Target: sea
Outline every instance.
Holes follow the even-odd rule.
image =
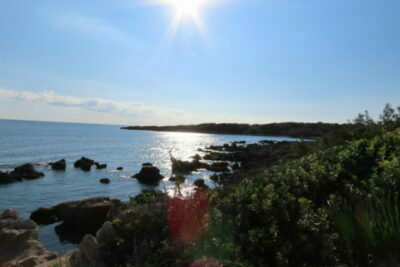
[[[119,199],[125,201],[149,187],[141,184],[130,176],[140,171],[142,163],[149,162],[160,169],[161,173],[165,178],[156,189],[166,191],[172,195],[174,191],[174,184],[167,179],[171,176],[170,152],[174,157],[183,160],[191,160],[191,156],[202,153],[197,150],[212,145],[220,145],[235,141],[246,141],[246,143],[255,143],[261,140],[296,141],[293,138],[231,135],[223,135],[192,133],[121,130],[119,125],[106,125],[10,120],[0,120],[0,171],[12,170],[16,166],[26,163],[33,163],[36,170],[43,172],[45,177],[34,180],[28,180],[0,186],[0,211],[9,208],[16,209],[21,218],[29,218],[31,212],[41,207],[50,207],[62,202],[102,196]],[[54,228],[61,223],[40,227],[38,237],[47,249],[61,253],[65,253],[74,249],[78,245],[57,236]],[[90,158],[98,162],[107,164],[107,168],[103,170],[98,170],[94,168],[89,172],[74,168],[73,163],[83,156]],[[216,186],[209,178],[212,173],[205,171],[199,171],[188,176],[183,187],[184,194],[189,194],[193,189],[193,181],[202,177],[211,188]],[[50,169],[47,164],[64,158],[67,162],[67,167],[65,171],[55,171]],[[110,184],[103,184],[98,181],[102,178],[110,178]],[[123,167],[123,171],[117,171],[116,167]]]

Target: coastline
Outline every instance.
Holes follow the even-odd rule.
[[[145,126],[123,126],[125,127],[120,127],[121,130],[140,131],[159,132],[163,132],[186,133],[207,134],[220,135],[243,136],[265,137],[266,139],[276,137],[287,138],[300,139],[304,141],[311,141],[321,136],[306,136],[304,137],[296,135],[278,134],[270,134],[266,133],[264,134],[248,133],[244,133],[222,132],[218,132],[189,130],[175,129],[155,129],[151,127],[150,128]]]

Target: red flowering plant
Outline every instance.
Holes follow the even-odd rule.
[[[168,199],[168,210],[167,217],[170,237],[174,240],[186,244],[194,244],[199,238],[205,234],[208,228],[210,216],[209,213],[209,207],[210,201],[208,191],[207,189],[197,189],[194,193],[188,197],[184,198],[175,196]]]

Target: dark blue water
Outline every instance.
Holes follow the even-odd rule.
[[[5,185],[0,185],[0,211],[7,208],[15,208],[22,217],[28,218],[31,212],[40,207],[50,207],[61,202],[99,196],[104,196],[126,200],[139,193],[144,187],[135,180],[128,177],[140,170],[142,162],[151,162],[160,169],[162,174],[166,177],[170,177],[170,165],[169,150],[177,158],[188,160],[197,152],[197,148],[203,148],[210,145],[219,145],[229,142],[243,140],[252,144],[266,137],[227,135],[220,135],[185,133],[174,133],[120,130],[120,126],[24,121],[0,120],[0,170],[7,170],[24,163],[37,163],[36,169],[45,172],[44,178]],[[48,249],[63,253],[72,249],[76,245],[60,242],[54,231],[54,225],[40,228],[39,239]],[[107,170],[99,170],[93,169],[89,172],[84,172],[73,167],[73,162],[83,156],[108,165]],[[198,178],[203,178],[210,186],[214,185],[209,179],[210,172],[199,172],[188,177],[185,185],[186,191],[190,191],[193,181]],[[67,171],[54,171],[45,166],[45,163],[63,159],[67,160]],[[173,191],[173,184],[165,178],[158,188]],[[110,177],[111,183],[107,185],[99,183],[99,178]],[[289,138],[268,137],[272,140],[294,140]],[[119,166],[123,166],[124,170],[120,172],[114,170]]]

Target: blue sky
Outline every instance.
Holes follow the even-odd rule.
[[[183,18],[173,38],[166,34],[177,13],[172,5],[150,5],[151,0],[17,0],[0,0],[0,118],[80,122],[151,125],[210,122],[234,122],[265,123],[279,121],[311,121],[344,122],[366,109],[376,116],[387,102],[397,106],[400,102],[400,1],[396,0],[278,0],[211,0],[198,11],[205,26],[201,31],[191,17]]]

